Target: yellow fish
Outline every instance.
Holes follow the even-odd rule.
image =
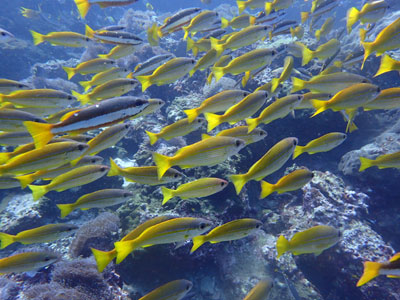
[[[400,168],[400,151],[394,153],[382,155],[374,159],[369,159],[364,157],[360,157],[361,166],[360,167],[359,172],[363,171],[368,168],[373,166],[377,166],[379,169],[390,168]]]
[[[303,66],[309,63],[313,58],[317,58],[321,60],[327,59],[328,58],[334,55],[340,48],[340,42],[336,39],[331,39],[326,43],[319,46],[318,47],[315,51],[308,49],[304,44],[300,44],[302,45],[302,66]]]
[[[277,11],[289,8],[292,4],[293,6],[293,0],[272,0],[272,2],[266,2],[265,5],[265,11],[268,16],[270,14],[272,10]]]
[[[326,152],[331,150],[343,143],[346,140],[347,136],[346,134],[338,132],[331,132],[311,141],[304,146],[297,145],[294,151],[293,155],[293,159],[297,158],[297,157],[303,153],[316,154],[314,153]]]
[[[60,257],[54,253],[50,252],[36,252],[32,251],[30,252],[25,252],[14,255],[0,259],[0,274],[17,273],[27,272],[31,271],[35,271],[50,265],[59,260]]]
[[[79,83],[84,89],[86,93],[90,88],[92,88],[93,86],[97,86],[105,83],[112,80],[120,78],[131,78],[131,71],[126,68],[113,67],[113,68],[106,70],[102,72],[98,73],[92,77],[92,79],[88,81],[80,81]]]
[[[265,181],[261,181],[261,190],[260,199],[265,198],[276,191],[279,194],[297,190],[301,188],[313,179],[313,173],[307,169],[298,169],[280,178],[276,184],[271,184]]]
[[[167,188],[163,186],[161,188],[163,195],[163,199],[162,206],[170,199],[174,197],[179,197],[183,199],[195,198],[206,197],[212,195],[221,191],[228,186],[228,182],[222,179],[216,178],[203,178],[187,183],[181,185],[175,190]]]
[[[247,8],[253,9],[264,8],[266,0],[252,0],[238,1],[240,0],[236,1],[238,7],[239,15]]]
[[[226,137],[220,136],[222,137],[212,137],[187,146],[180,149],[176,152],[174,156],[170,157],[154,152],[153,157],[158,169],[158,179],[162,178],[166,171],[171,167],[177,165],[184,169],[199,166],[212,166],[221,163],[229,157],[238,153],[245,145],[244,141],[236,138]]]
[[[228,129],[219,132],[216,136],[226,136],[238,138],[244,140],[246,145],[257,142],[263,139],[267,136],[267,132],[261,129],[257,128],[251,131],[251,133],[248,132],[248,126],[239,126]],[[206,134],[202,134],[202,139],[206,139],[211,137],[210,136]]]
[[[378,76],[387,72],[394,71],[400,71],[400,61],[398,61],[385,54],[382,58],[381,61],[380,66],[377,72],[374,76],[374,77]]]
[[[347,13],[347,29],[348,33],[350,33],[354,24],[360,20],[361,24],[370,23],[375,23],[383,18],[389,5],[383,0],[378,0],[376,1],[372,1],[368,2],[364,5],[360,11],[354,7],[350,8]]]
[[[400,87],[395,87],[397,88],[391,88],[383,90],[381,92],[378,97],[364,105],[363,108],[366,111],[377,109],[395,109],[399,107],[400,105]]]
[[[96,58],[91,60],[83,62],[79,64],[75,67],[63,67],[64,71],[66,72],[68,76],[68,80],[70,80],[74,75],[78,74],[87,75],[85,74],[97,73],[102,72],[108,70],[116,65],[116,62],[113,60],[101,58]]]
[[[206,10],[204,10],[193,18],[191,20],[189,24],[189,25],[182,27],[185,33],[184,34],[184,38],[182,39],[186,40],[189,34],[190,32],[192,36],[192,37],[198,32],[209,28],[211,23],[212,24],[216,22],[218,17],[218,13],[214,11]]]
[[[246,296],[243,300],[266,300],[273,286],[273,281],[269,279],[264,279],[266,280],[260,280]]]
[[[385,275],[389,278],[399,278],[400,270],[399,265],[400,253],[396,253],[395,255],[391,257],[389,261],[380,263],[378,262],[372,262],[370,261],[364,262],[364,269],[363,273],[361,277],[357,283],[357,288],[365,284],[376,277],[380,275]]]
[[[341,236],[340,231],[330,226],[320,225],[295,234],[289,242],[282,234],[278,239],[276,244],[277,252],[278,252],[277,259],[286,252],[290,252],[295,255],[310,253],[314,253],[315,255],[319,255],[325,250],[333,246],[339,242]]]
[[[251,25],[254,25],[257,18],[248,14],[242,14],[240,15],[235,17],[230,20],[226,20],[228,19],[222,17],[221,20],[221,28],[231,27],[233,29],[238,29],[245,28]]]
[[[122,58],[126,56],[130,55],[136,51],[137,51],[138,46],[136,45],[122,44],[118,45],[117,45],[110,50],[109,53],[105,54],[99,54],[98,57],[104,59],[117,59]]]
[[[166,300],[182,300],[191,289],[193,285],[190,281],[183,279],[179,280],[171,281],[157,288],[139,299],[140,300],[157,300],[161,299]]]
[[[51,32],[45,35],[39,33],[32,30],[30,30],[33,38],[34,45],[38,45],[46,41],[50,43],[51,45],[55,46],[78,47],[88,47],[92,40],[88,37],[84,35],[78,33],[72,32]]]
[[[316,30],[315,35],[317,41],[320,41],[321,37],[324,37],[330,33],[334,26],[334,18],[330,17],[328,18],[327,18],[321,27],[321,29]]]
[[[262,222],[255,219],[245,218],[228,222],[215,228],[205,235],[201,235],[193,237],[193,246],[190,252],[192,253],[198,249],[202,245],[207,242],[216,243],[235,240],[243,238],[251,234],[262,227]]]

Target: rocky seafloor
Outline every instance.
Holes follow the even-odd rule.
[[[103,210],[75,211],[64,220],[81,226],[76,235],[42,246],[62,254],[61,261],[35,274],[17,274],[2,276],[0,280],[0,299],[69,300],[81,299],[98,300],[137,299],[154,288],[174,279],[184,278],[194,282],[193,289],[185,299],[208,300],[242,299],[259,280],[269,276],[275,283],[269,299],[309,299],[344,300],[399,299],[400,289],[398,281],[380,277],[358,289],[355,285],[362,272],[362,262],[366,260],[386,261],[400,245],[399,234],[399,171],[395,169],[379,170],[374,168],[359,173],[359,156],[373,157],[400,150],[400,132],[399,111],[374,112],[360,114],[356,120],[359,129],[343,148],[327,153],[318,154],[311,158],[306,155],[295,164],[291,161],[285,166],[287,171],[304,165],[314,171],[314,179],[300,191],[280,195],[274,194],[265,199],[258,199],[259,187],[255,182],[249,182],[238,197],[232,185],[221,193],[204,199],[172,200],[162,207],[160,187],[150,187],[124,181],[122,177],[106,177],[87,186],[60,193],[53,192],[39,202],[33,202],[28,190],[13,189],[1,192],[0,226],[2,231],[12,234],[34,227],[61,221],[55,204],[66,203],[84,194],[103,188],[117,188],[122,186],[134,193],[133,199],[122,205]],[[89,247],[109,250],[118,239],[149,218],[166,215],[205,217],[219,224],[242,217],[254,217],[264,222],[263,228],[255,235],[232,242],[204,245],[193,254],[189,254],[189,243],[175,250],[175,245],[160,245],[137,251],[120,265],[110,264],[103,273],[98,273]],[[106,160],[111,157],[121,166],[152,165],[151,151],[172,155],[177,149],[200,139],[200,131],[167,142],[161,141],[151,147],[143,129],[156,131],[184,116],[182,109],[194,107],[210,95],[235,86],[236,80],[224,78],[217,84],[206,86],[204,73],[197,72],[194,76],[163,87],[151,87],[144,95],[161,98],[167,103],[160,112],[132,122],[135,129],[116,146],[101,153]],[[247,147],[238,155],[215,167],[204,167],[185,170],[186,181],[207,176],[226,178],[231,174],[243,172],[275,143],[285,136],[296,136],[303,143],[316,136],[307,129],[318,124],[303,113],[294,119],[290,117],[266,127],[268,138]],[[318,256],[286,254],[276,260],[275,240],[282,234],[290,238],[294,233],[319,224],[330,225],[340,229],[343,237],[339,243]],[[66,80],[61,65],[74,65],[79,58],[70,61],[52,60],[33,66],[25,81],[35,87],[56,87],[67,91],[78,88]],[[119,61],[120,66],[129,66],[167,50],[184,56],[184,45],[172,36],[162,41],[162,48],[144,46],[136,53]],[[132,30],[152,17],[147,18],[128,10],[120,22],[129,24]],[[317,121],[327,125],[322,130],[329,133],[341,117],[328,112]],[[250,90],[271,79],[272,65],[245,88]],[[33,248],[14,244],[1,251],[4,257],[16,251]],[[104,49],[91,48],[84,54],[84,58],[92,58]],[[282,170],[267,180],[274,182],[283,174]],[[379,79],[383,81],[400,79],[386,76]],[[274,62],[275,68],[282,64],[282,58]],[[366,70],[370,78],[374,72]]]

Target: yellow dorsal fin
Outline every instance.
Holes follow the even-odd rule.
[[[400,252],[398,253],[395,254],[395,255],[391,257],[389,261],[391,262],[396,261],[400,259]]]
[[[76,110],[75,110],[67,113],[62,116],[60,120],[61,122],[67,119],[73,115],[74,114],[80,111],[80,109]]]

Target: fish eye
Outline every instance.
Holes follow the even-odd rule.
[[[264,26],[264,30],[268,30],[268,26]]]
[[[218,16],[218,12],[215,12],[215,15]]]
[[[205,229],[207,225],[205,223],[201,223],[200,225],[200,229]]]
[[[124,193],[123,196],[125,198],[126,198],[130,195],[128,193]]]
[[[88,42],[91,40],[88,38],[84,39]]]
[[[276,53],[276,51],[274,49],[271,54],[273,57]]]
[[[38,122],[39,123],[43,121],[40,119],[34,119],[34,122]]]
[[[84,148],[84,146],[83,145],[79,145],[78,148],[78,150],[82,151]]]
[[[246,92],[244,92],[243,95],[245,97],[249,94]]]
[[[377,90],[378,93],[382,92],[381,91],[380,87],[378,87]]]
[[[346,139],[347,135],[345,134],[344,133],[342,138],[345,139]]]
[[[342,235],[340,230],[338,230],[338,237],[341,237]]]
[[[129,70],[125,68],[124,71],[124,72],[128,72]]]
[[[127,129],[129,128],[129,125],[127,124],[125,124],[124,128]]]
[[[50,257],[46,256],[44,259],[44,261],[47,261],[45,262],[50,261]]]
[[[114,64],[115,62],[114,61],[110,61],[110,64]]]
[[[265,132],[261,131],[259,133],[260,136],[264,135],[264,133]]]
[[[192,59],[191,62],[193,64],[195,64],[195,60]]]
[[[256,229],[259,229],[261,226],[261,224],[256,224],[255,228],[256,226]]]
[[[91,159],[91,163],[96,163],[96,160],[94,158],[92,161]]]
[[[223,186],[226,184],[223,182],[222,181],[220,185]]]
[[[67,99],[69,100],[73,100],[73,97],[72,96],[68,96]]]
[[[295,138],[293,141],[294,146],[295,145],[297,145],[297,140]]]
[[[20,85],[19,83],[18,88],[23,88],[24,87],[21,83]]]
[[[311,178],[313,178],[315,176],[313,172],[311,172]]]
[[[236,140],[236,143],[235,143],[237,147],[241,146],[241,141],[240,140]]]
[[[186,289],[188,292],[191,288],[192,287],[188,284],[186,287]]]
[[[72,231],[74,229],[72,228],[71,227],[66,230],[68,231]]]
[[[161,105],[162,105],[162,101],[159,101],[158,104]]]
[[[1,32],[2,37],[3,36],[6,36],[5,32]]]
[[[100,170],[102,172],[103,172],[107,169],[105,167],[101,167]]]
[[[300,95],[299,95],[298,98],[298,100],[300,100],[304,97]]]
[[[367,83],[369,81],[367,79],[363,79],[362,82],[363,83]]]
[[[202,119],[198,119],[198,123],[201,123],[202,121]]]
[[[134,81],[131,81],[130,84],[133,85],[137,82]]]
[[[180,176],[177,174],[178,173],[174,174],[174,178],[178,178]]]

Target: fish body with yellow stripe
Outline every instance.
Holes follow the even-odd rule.
[[[51,32],[45,35],[39,33],[32,30],[30,31],[33,38],[34,45],[38,45],[44,42],[48,42],[54,46],[77,47],[88,47],[92,40],[88,37],[84,35],[78,33],[72,32]]]
[[[85,18],[89,10],[92,5],[98,5],[102,8],[117,6],[123,6],[131,4],[135,2],[137,2],[137,0],[74,0],[77,7],[82,18]]]
[[[0,274],[17,273],[27,272],[32,271],[36,271],[40,269],[50,265],[54,263],[60,259],[59,255],[52,252],[38,251],[31,251],[17,254],[0,259]]]
[[[190,281],[183,279],[179,280],[171,281],[157,288],[139,299],[140,300],[156,300],[160,299],[167,300],[182,300],[191,289],[193,285]]]

